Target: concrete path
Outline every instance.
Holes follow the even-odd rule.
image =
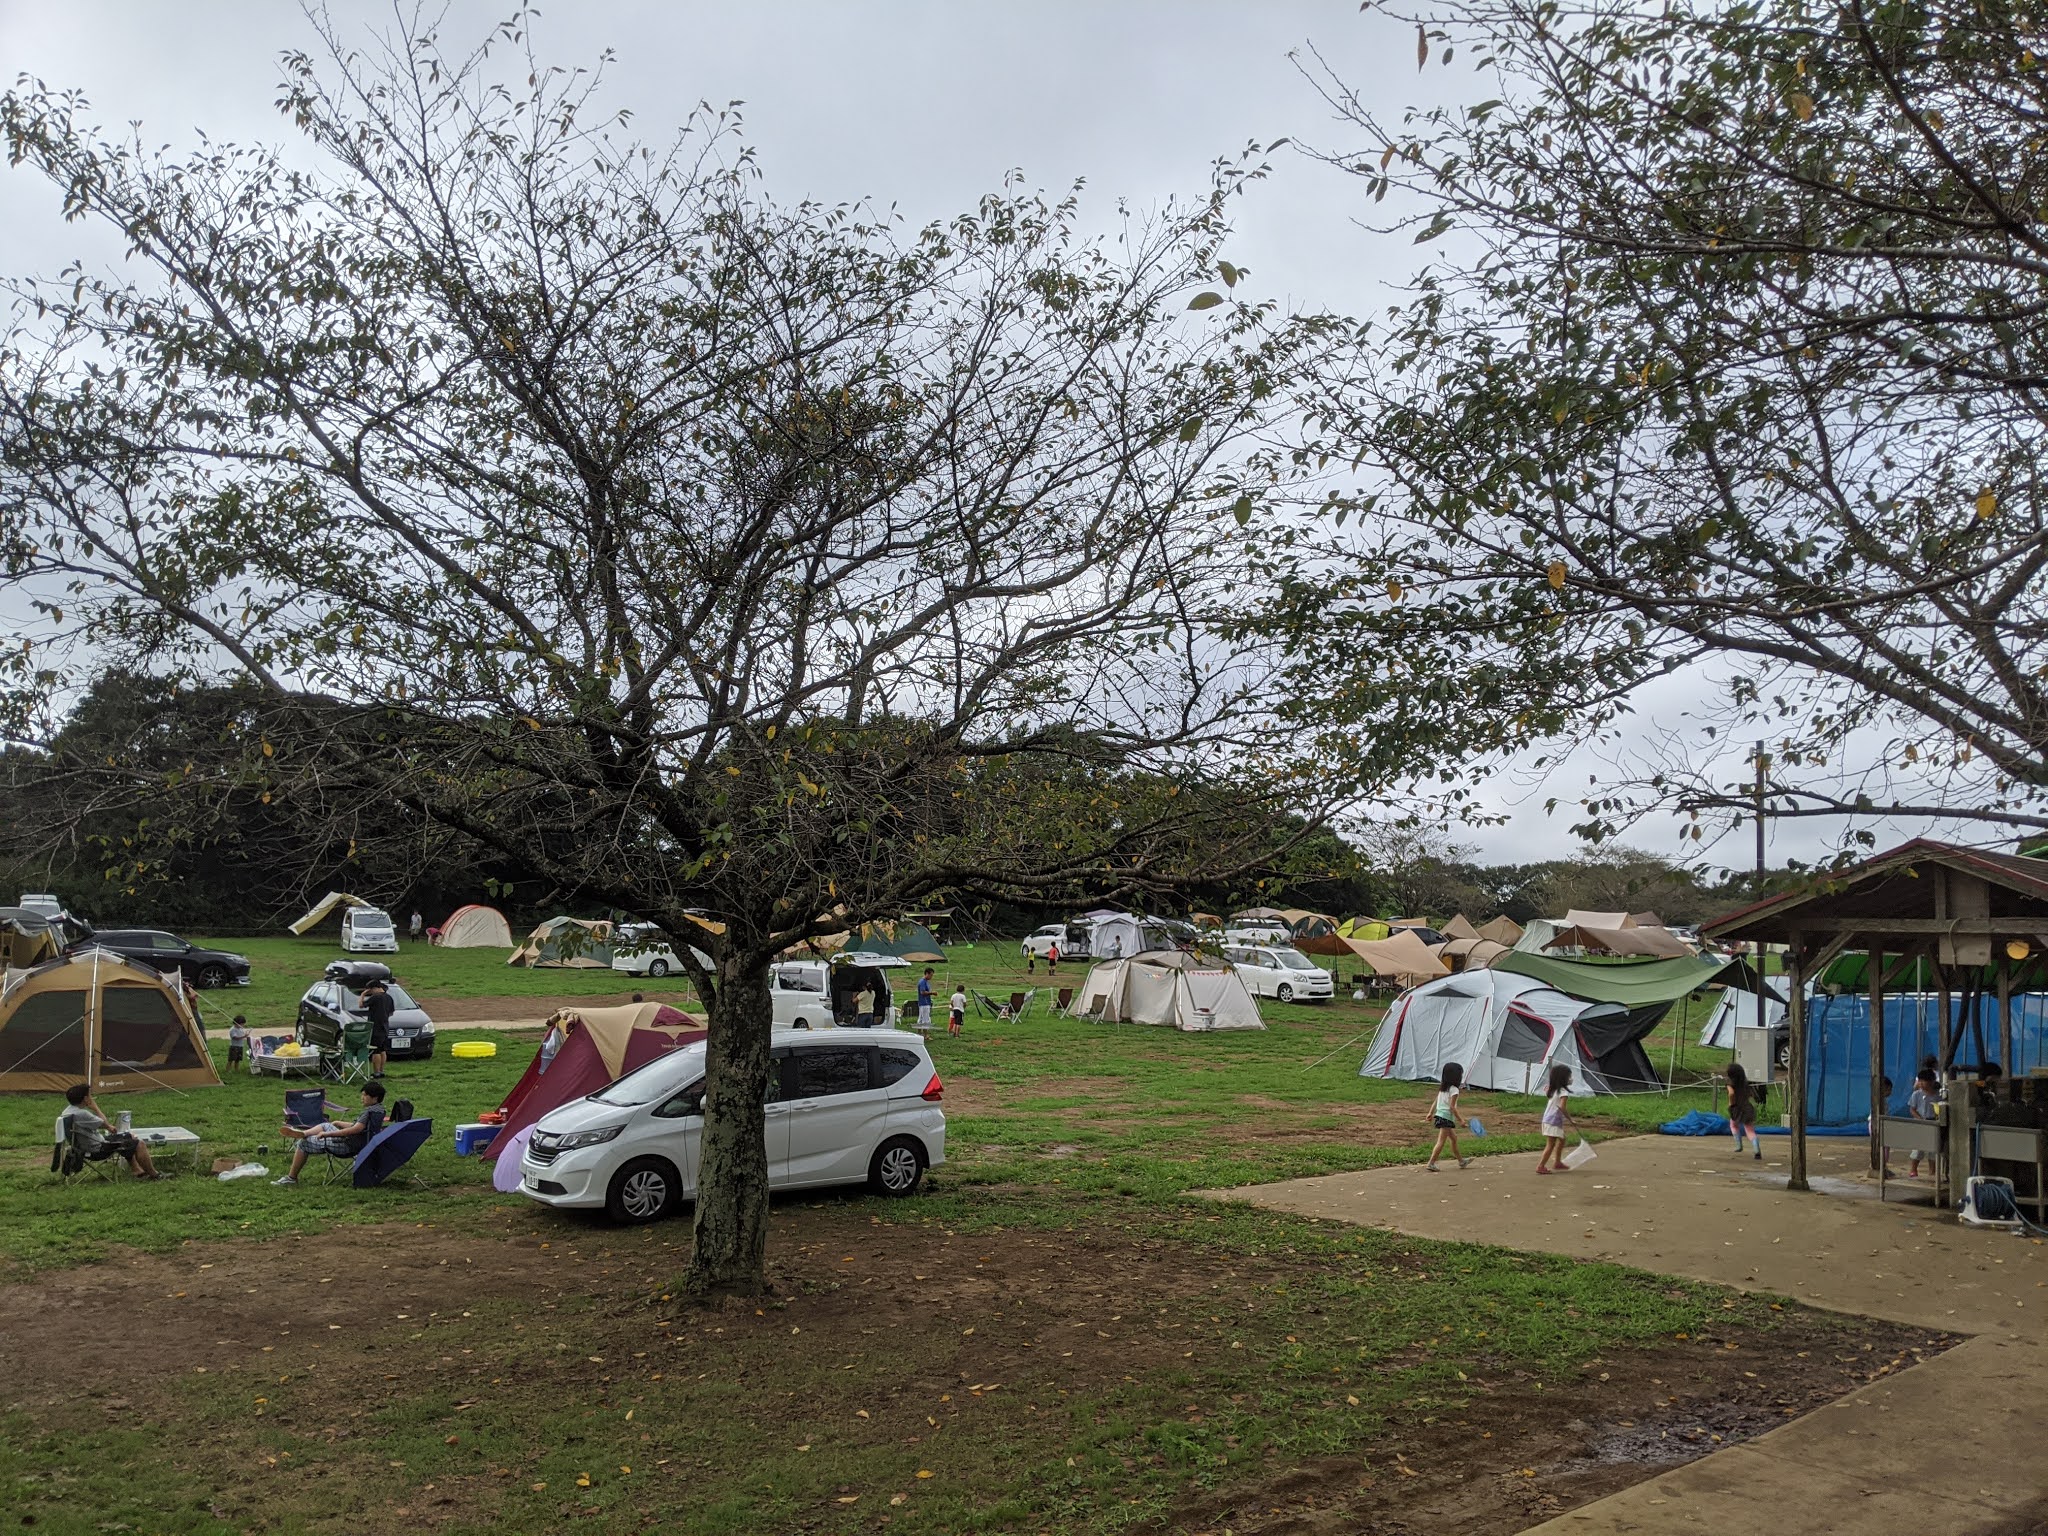
[[[1563,1175],[1535,1176],[1533,1154],[1475,1159],[1467,1171],[1402,1166],[1215,1193],[1313,1217],[1385,1227],[1414,1235],[1606,1260],[1901,1323],[1978,1335],[1933,1361],[1860,1389],[1828,1408],[1540,1525],[1529,1536],[1796,1528],[1805,1536],[1855,1532],[1859,1536],[2013,1536],[2048,1531],[2048,1468],[2038,1451],[2048,1420],[2048,1243],[1959,1225],[1895,1180],[1890,1203],[1878,1205],[1863,1142],[1815,1144],[1810,1195],[1785,1191],[1782,1146],[1765,1148],[1778,1166],[1732,1156],[1726,1140],[1644,1137],[1602,1143],[1593,1162]]]

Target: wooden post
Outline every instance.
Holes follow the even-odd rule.
[[[1941,946],[1935,945],[1930,956],[1937,996],[1937,1069],[1947,1112],[1944,1123],[1944,1154],[1938,1166],[1937,1198],[1944,1206],[1956,1197],[1955,1172],[1958,1148],[1967,1149],[1968,1140],[1963,1107],[1957,1100],[1968,1097],[1950,1092],[1950,1070],[1954,1039],[1951,1015],[1950,968],[1941,957]],[[1967,1171],[1967,1156],[1962,1164]]]
[[[2000,1054],[1999,1060],[2010,1082],[2018,1076],[2013,1055],[2013,1033],[2011,1017],[2011,1006],[2013,985],[2013,962],[2005,946],[2006,941],[1994,939],[1999,1017],[1998,1037]]]
[[[1867,956],[1867,982],[1870,1029],[1869,1049],[1871,1106],[1870,1145],[1871,1167],[1882,1183],[1884,1175],[1881,1122],[1888,1109],[1882,1087],[1885,1071],[1883,948],[1881,942],[1872,944]]]
[[[1788,1013],[1789,1062],[1786,1090],[1789,1124],[1790,1162],[1788,1190],[1808,1191],[1806,1130],[1807,1020],[1803,996],[1805,953],[1803,934],[1792,932],[1786,956],[1786,977]]]

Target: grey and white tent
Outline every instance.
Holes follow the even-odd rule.
[[[1235,971],[1210,959],[1178,951],[1157,951],[1119,960],[1098,962],[1089,972],[1071,1011],[1106,1022],[1123,1022],[1171,1027],[1186,1032],[1265,1028],[1256,1004]]]
[[[1752,992],[1738,990],[1731,986],[1722,989],[1717,1004],[1702,1027],[1699,1041],[1701,1045],[1729,1049],[1735,1046],[1735,1028],[1759,1028],[1757,1014],[1758,995]],[[1764,999],[1764,1027],[1776,1027],[1786,1021],[1787,1007],[1783,1000],[1774,995]]]
[[[1615,1086],[1597,1064],[1613,1027],[1627,1017],[1626,1009],[1574,998],[1530,977],[1494,969],[1467,970],[1425,983],[1400,995],[1391,1006],[1360,1069],[1360,1076],[1437,1082],[1446,1063],[1460,1063],[1468,1087],[1541,1094],[1553,1064],[1573,1068],[1573,1094],[1612,1092]]]

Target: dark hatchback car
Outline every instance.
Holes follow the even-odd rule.
[[[132,929],[95,930],[88,942],[93,946],[109,950],[166,975],[179,974],[195,988],[208,989],[249,983],[250,961],[240,954],[200,947],[165,931]]]
[[[394,1008],[389,1027],[391,1059],[429,1059],[434,1055],[435,1024],[381,963],[362,961],[338,961],[329,964],[321,980],[308,989],[300,1001],[297,1022],[298,1042],[332,1050],[340,1047],[346,1022],[366,1017],[360,990],[374,979],[386,982]]]

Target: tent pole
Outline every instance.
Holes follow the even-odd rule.
[[[1788,1189],[1803,1192],[1810,1189],[1807,1175],[1806,1088],[1808,1045],[1808,1020],[1803,996],[1805,952],[1803,934],[1794,931],[1786,954],[1790,1058],[1786,1091],[1789,1123],[1790,1161]]]
[[[1870,1085],[1871,1102],[1870,1143],[1871,1171],[1883,1181],[1884,1174],[1881,1121],[1888,1108],[1882,1087],[1885,1070],[1883,944],[1873,943],[1867,953]]]

